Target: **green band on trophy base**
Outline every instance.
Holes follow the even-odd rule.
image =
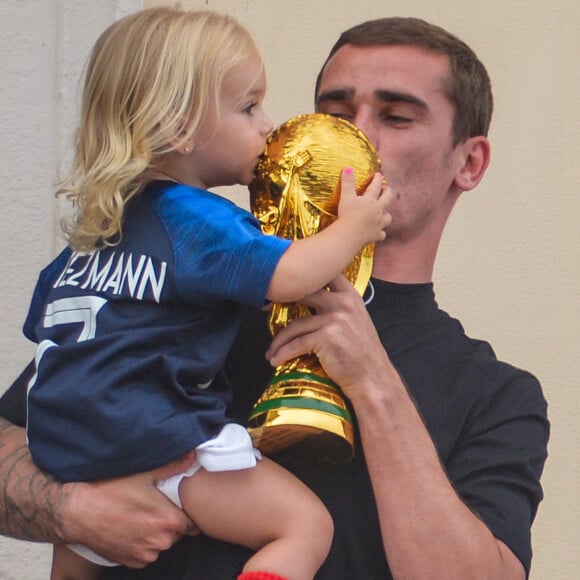
[[[337,388],[336,383],[330,379],[311,373],[301,372],[296,371],[292,372],[289,372],[278,375],[272,378],[270,384],[276,384],[283,381],[285,382],[289,382],[296,379],[301,380],[320,382],[332,387]]]
[[[339,408],[335,405],[320,400],[303,397],[296,397],[289,396],[278,398],[274,400],[265,401],[254,406],[251,417],[252,418],[266,412],[283,408],[299,408],[329,413],[337,416],[349,422],[352,422],[352,418],[348,410]]]

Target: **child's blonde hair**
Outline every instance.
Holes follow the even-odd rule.
[[[192,137],[211,104],[218,106],[222,81],[227,72],[244,60],[259,53],[249,33],[231,17],[208,11],[194,12],[166,7],[141,11],[116,22],[103,33],[95,44],[87,68],[83,95],[80,125],[76,137],[76,151],[71,172],[56,195],[64,195],[75,203],[75,217],[63,227],[70,245],[77,250],[89,250],[105,245],[114,245],[120,240],[124,207],[128,200],[137,194],[146,181],[147,172],[155,161]]]

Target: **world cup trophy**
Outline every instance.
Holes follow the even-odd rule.
[[[267,142],[264,154],[258,165],[255,178],[249,187],[251,210],[260,222],[264,233],[295,240],[316,234],[336,220],[340,193],[340,174],[345,167],[353,167],[357,194],[363,192],[380,167],[380,160],[374,147],[363,133],[348,121],[325,114],[311,114],[294,117],[274,130]],[[254,445],[268,455],[277,456],[288,462],[336,465],[348,461],[354,453],[354,438],[353,419],[338,386],[328,377],[314,353],[291,360],[277,367],[269,384],[251,410],[247,426]],[[371,276],[374,244],[367,244],[343,272],[362,297]],[[294,319],[311,315],[309,308],[296,303],[272,305],[268,321],[270,331],[274,335]]]

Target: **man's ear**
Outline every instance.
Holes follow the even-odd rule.
[[[477,136],[468,139],[464,143],[459,145],[461,165],[456,175],[454,182],[459,191],[468,191],[476,187],[481,181],[490,162],[490,145],[488,139],[483,136]]]

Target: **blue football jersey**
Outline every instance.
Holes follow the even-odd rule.
[[[291,241],[263,235],[254,216],[218,195],[197,188],[154,181],[127,205],[120,244],[84,254],[66,249],[40,274],[24,329],[26,335],[37,343],[36,374],[29,386],[27,431],[30,450],[36,464],[63,481],[88,481],[148,470],[171,461],[217,434],[226,421],[225,409],[231,393],[212,385],[212,379],[221,368],[236,333],[244,306],[262,307],[273,272]]]

